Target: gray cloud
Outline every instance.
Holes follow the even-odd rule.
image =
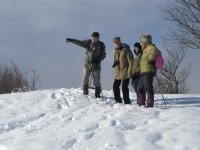
[[[101,34],[101,38],[105,43],[107,47],[107,58],[103,63],[102,79],[103,87],[110,90],[112,87],[113,76],[111,66],[113,49],[111,41],[112,37],[117,35],[121,36],[124,41],[131,45],[138,40],[138,36],[144,32],[152,33],[155,43],[162,48],[162,36],[166,34],[167,32],[168,23],[162,20],[163,16],[159,10],[157,5],[163,5],[167,2],[163,0],[153,0],[149,1],[143,0],[139,0],[135,1],[131,0],[120,1],[102,0],[33,0],[20,0],[16,1],[12,0],[0,0],[0,59],[2,63],[7,62],[7,59],[13,59],[25,70],[34,68],[40,73],[42,80],[42,88],[75,87],[81,86],[82,70],[82,65],[84,54],[84,49],[71,44],[65,44],[65,37],[71,37],[81,39],[89,38],[92,31],[99,31]]]

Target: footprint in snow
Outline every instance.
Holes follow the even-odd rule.
[[[111,126],[120,126],[121,124],[122,123],[118,120],[112,120],[111,122]]]
[[[95,133],[93,132],[89,133],[88,133],[84,135],[84,139],[87,140],[88,140],[94,137]]]
[[[64,92],[60,92],[56,93],[57,92],[51,94],[51,98],[55,101],[56,105],[55,103],[56,110],[65,109],[67,109],[71,107],[72,106],[72,102],[70,100],[66,99],[66,98],[64,94]],[[73,98],[72,99],[73,101]]]
[[[65,150],[68,149],[72,148],[77,142],[77,140],[78,139],[74,138],[69,140],[62,146],[61,145],[61,149]]]
[[[99,128],[99,124],[95,124],[93,125],[92,125],[86,128],[85,131],[86,132],[94,131],[95,130]]]
[[[107,149],[111,150],[113,149],[117,149],[121,146],[119,145],[114,144],[106,143],[105,142],[103,150],[109,150]]]
[[[52,93],[51,96],[52,99],[56,99],[57,97],[56,98],[56,93]]]
[[[128,130],[126,131],[133,130],[137,127],[133,124],[131,123],[124,123],[122,127],[122,130]]]
[[[45,116],[46,114],[44,113],[42,113],[35,116],[32,116],[28,118],[22,119],[24,120],[20,120],[13,122],[6,123],[4,124],[0,124],[0,134],[4,132],[6,132],[20,128],[21,128],[29,124],[31,124],[31,122],[36,121]]]
[[[56,107],[57,110],[63,109],[62,108],[61,104],[57,104]]]

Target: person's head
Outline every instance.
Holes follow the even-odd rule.
[[[140,43],[142,47],[146,47],[147,46],[150,44],[152,44],[152,36],[149,34],[142,34],[140,37]]]
[[[91,39],[92,43],[97,43],[95,42],[99,41],[100,37],[100,34],[97,32],[93,32],[91,36]]]
[[[139,44],[141,43],[135,43],[134,45],[134,49],[135,53],[139,54],[141,52],[142,48],[143,47]]]
[[[121,46],[121,41],[120,37],[114,37],[113,40],[113,44],[115,48],[120,48]]]

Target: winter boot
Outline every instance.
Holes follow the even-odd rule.
[[[95,87],[95,96],[96,98],[100,98],[101,90],[101,88],[99,87]]]
[[[88,85],[84,85],[83,88],[83,93],[84,95],[88,95]]]
[[[146,96],[146,94],[144,93],[139,93],[138,103],[140,103],[137,105],[141,106],[145,106]]]
[[[154,105],[154,95],[148,95],[147,106],[146,105],[147,108],[155,106]]]
[[[126,99],[125,101],[124,99],[124,104],[131,104],[131,103],[130,99]]]

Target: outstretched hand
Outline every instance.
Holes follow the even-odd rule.
[[[66,43],[68,43],[72,41],[72,39],[70,38],[66,38]]]

